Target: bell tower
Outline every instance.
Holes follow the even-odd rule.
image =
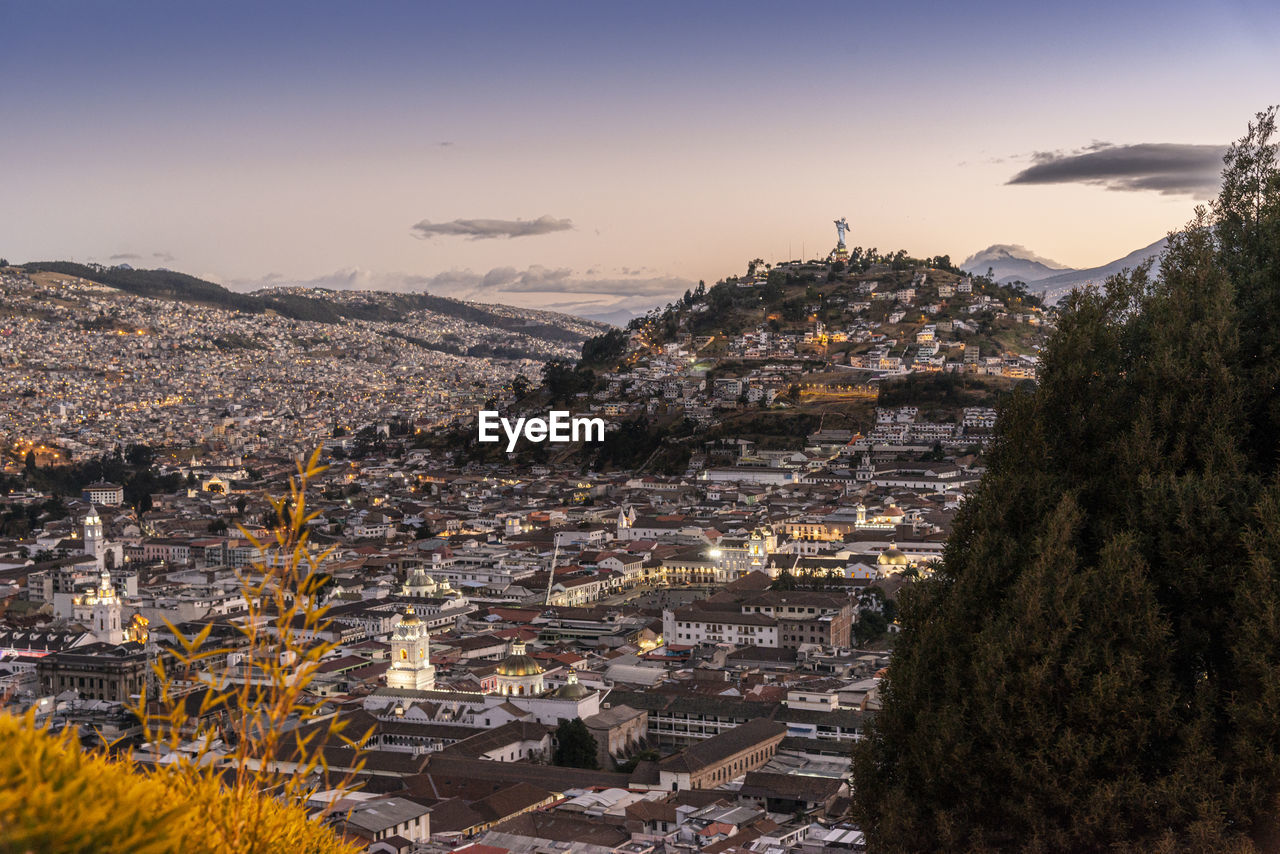
[[[83,531],[84,553],[101,559],[104,544],[104,534],[103,523],[95,507],[90,505],[89,514],[84,518]]]
[[[426,626],[416,615],[412,605],[409,605],[405,616],[397,626],[392,637],[392,664],[386,675],[388,687],[415,690],[433,690],[435,683],[435,671],[429,660],[429,637]]]
[[[92,610],[93,633],[97,641],[112,644],[121,644],[124,640],[124,632],[122,624],[122,604],[113,587],[109,571],[104,568],[101,572],[99,584]]]

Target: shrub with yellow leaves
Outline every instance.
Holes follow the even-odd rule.
[[[0,852],[266,852],[345,852],[358,850],[340,839],[327,824],[309,818],[303,805],[316,791],[352,789],[352,771],[330,775],[323,753],[326,745],[360,749],[368,734],[347,734],[339,716],[319,714],[324,703],[307,691],[321,663],[337,644],[317,639],[329,625],[320,597],[324,565],[332,550],[317,551],[308,544],[308,526],[319,514],[307,511],[307,485],[324,471],[317,450],[290,481],[289,495],[272,499],[278,523],[262,541],[241,530],[258,551],[258,559],[239,573],[246,609],[233,620],[241,638],[235,645],[210,644],[211,624],[192,636],[167,623],[173,641],[156,657],[154,685],[130,708],[142,724],[144,747],[134,758],[118,743],[109,751],[83,753],[69,731],[56,736],[37,727],[33,717],[0,716]],[[146,753],[153,763],[134,763]]]
[[[36,725],[30,712],[26,716],[0,715],[0,838],[0,852],[43,854],[96,854],[127,851],[133,854],[214,854],[283,851],[319,854],[353,854],[362,847],[342,841],[328,826],[311,820],[302,807],[244,789],[230,791],[213,776],[193,775],[181,770],[149,773],[99,752],[83,752],[70,729],[54,735]],[[254,844],[226,845],[228,837],[247,840],[251,834]],[[232,829],[252,815],[256,827]]]

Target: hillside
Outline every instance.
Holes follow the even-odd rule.
[[[851,270],[842,262],[786,263],[775,268],[753,262],[745,276],[730,276],[709,289],[701,286],[677,302],[632,321],[626,330],[610,331],[585,343],[582,364],[593,369],[613,369],[624,373],[675,348],[688,351],[697,363],[731,363],[778,359],[779,353],[767,347],[752,347],[743,337],[775,338],[799,345],[791,353],[822,363],[850,365],[870,351],[885,347],[905,353],[926,327],[949,326],[962,346],[966,341],[990,353],[1032,354],[1041,335],[1016,313],[1041,311],[1041,300],[1017,285],[997,283],[983,277],[966,276],[954,267],[931,266],[927,261],[902,257],[894,263],[865,263]]]
[[[119,438],[152,445],[220,443],[229,427],[247,432],[239,441],[248,449],[269,445],[291,449],[313,447],[317,438],[374,424],[391,433],[424,429],[476,408],[519,383],[529,384],[548,360],[577,358],[583,338],[601,328],[545,313],[534,317],[503,306],[476,307],[431,297],[360,293],[287,293],[270,298],[204,289],[199,300],[181,279],[172,292],[187,297],[144,296],[62,272],[32,272],[0,267],[0,360],[8,393],[0,403],[0,438],[18,459],[31,450],[43,466],[112,450]],[[324,320],[295,319],[287,314],[292,304],[324,309]],[[362,318],[388,316],[392,308],[400,309],[391,321]],[[154,286],[158,282],[143,279],[132,286]],[[411,306],[436,305],[444,312]],[[61,436],[58,446],[43,440]]]
[[[606,324],[550,312],[482,305],[424,293],[342,292],[319,289],[285,288],[259,291],[247,294],[234,292],[218,284],[183,273],[160,269],[147,270],[56,261],[27,263],[20,268],[29,273],[47,272],[80,278],[135,295],[234,310],[252,314],[274,313],[290,319],[333,324],[347,320],[396,322],[410,312],[425,311],[471,323],[526,335],[552,342],[576,343],[605,328]]]
[[[847,262],[790,262],[775,268],[755,260],[744,275],[728,277],[707,289],[703,283],[676,302],[586,341],[577,364],[556,359],[544,365],[542,387],[517,389],[502,405],[524,416],[559,407],[601,414],[612,425],[602,446],[526,447],[516,455],[520,461],[600,471],[629,470],[692,475],[709,461],[708,447],[746,442],[765,449],[792,448],[801,437],[823,430],[884,442],[876,407],[907,407],[929,426],[915,429],[919,450],[937,452],[943,438],[954,451],[982,443],[962,428],[966,408],[992,406],[1000,395],[1036,377],[1037,355],[1050,319],[1036,297],[1020,287],[964,275],[944,258],[914,259],[905,255],[867,256],[858,253]],[[459,454],[459,460],[496,462],[508,456],[496,445],[477,445],[471,425],[463,424],[456,433],[422,439]]]

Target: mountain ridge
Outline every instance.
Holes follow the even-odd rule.
[[[25,272],[46,272],[74,276],[138,296],[175,300],[179,302],[211,305],[256,314],[273,312],[290,319],[339,324],[345,320],[395,321],[412,310],[428,310],[464,321],[562,343],[579,343],[591,335],[569,327],[582,327],[599,332],[610,327],[599,321],[553,312],[475,303],[424,293],[398,293],[386,291],[332,291],[321,288],[290,288],[262,289],[249,293],[237,292],[207,280],[168,269],[138,269],[126,266],[110,267],[63,261],[40,261],[19,265]]]
[[[1017,280],[1030,283],[1072,268],[1040,256],[1023,246],[1016,244],[994,244],[968,257],[960,266],[964,271],[977,275],[986,275],[988,270],[992,270],[992,278],[1001,283]]]
[[[1133,269],[1150,259],[1154,258],[1152,273],[1158,275],[1160,267],[1160,258],[1167,244],[1167,237],[1163,237],[1153,243],[1106,264],[1091,268],[1065,271],[1032,283],[1035,291],[1041,294],[1046,303],[1053,304],[1076,288],[1091,284],[1103,284],[1106,279],[1127,269]]]
[[[1041,295],[1047,304],[1053,304],[1074,289],[1089,284],[1101,284],[1109,277],[1128,269],[1132,269],[1154,257],[1153,272],[1159,273],[1159,258],[1168,242],[1166,237],[1105,264],[1089,268],[1069,268],[1044,258],[1020,245],[1012,244],[995,244],[972,255],[959,266],[973,275],[985,275],[990,268],[996,282],[1004,284],[1019,280],[1032,287],[1028,288]]]

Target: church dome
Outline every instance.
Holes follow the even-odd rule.
[[[414,626],[419,625],[421,621],[417,616],[412,606],[409,606],[406,612],[406,616],[401,621],[400,625]]]
[[[524,642],[518,642],[512,646],[512,653],[500,662],[496,668],[496,675],[510,677],[524,677],[542,673],[543,669],[533,658],[526,654]]]
[[[882,552],[877,559],[878,564],[886,566],[909,566],[909,561],[904,552],[892,546]]]
[[[556,690],[549,696],[554,699],[575,700],[579,700],[591,695],[592,691],[588,688],[580,684],[575,673],[571,671],[567,683]]]
[[[517,677],[527,676],[543,672],[539,664],[528,655],[513,655],[509,656],[497,665],[496,671],[498,675]]]

